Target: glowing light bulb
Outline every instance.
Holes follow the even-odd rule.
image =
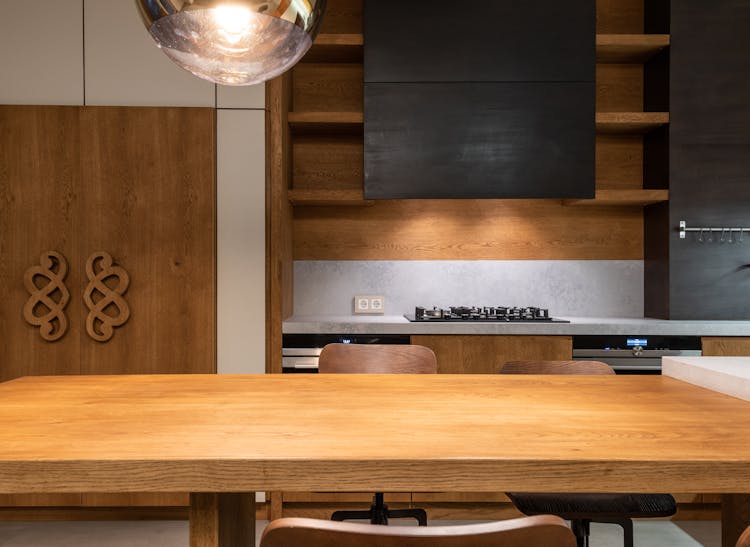
[[[213,16],[217,31],[225,41],[232,45],[237,45],[243,38],[252,32],[251,13],[249,9],[241,6],[222,5],[213,9]]]

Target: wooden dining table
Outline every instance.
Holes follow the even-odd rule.
[[[664,376],[417,375],[310,375],[173,375],[26,377],[0,384],[0,493],[147,492],[190,492],[190,546],[251,546],[254,541],[254,491],[303,491],[648,492],[725,493],[725,545],[747,521],[745,501],[750,490],[750,403]]]

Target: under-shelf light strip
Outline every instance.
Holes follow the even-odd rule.
[[[699,234],[698,241],[703,243],[704,239],[704,234],[707,234],[707,240],[712,241],[714,232],[721,234],[719,240],[722,243],[726,242],[731,243],[736,242],[743,243],[744,232],[750,232],[750,227],[688,227],[685,221],[679,221],[679,233],[680,239],[685,239],[688,232],[694,232]],[[734,232],[738,233],[738,237],[733,237]]]

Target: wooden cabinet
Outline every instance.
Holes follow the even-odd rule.
[[[750,295],[746,289],[750,277],[747,255],[737,242],[739,235],[736,230],[731,236],[728,229],[748,226],[750,154],[750,105],[746,99],[750,94],[750,64],[747,53],[750,44],[750,3],[725,0],[708,3],[697,0],[671,2],[671,32],[674,45],[670,60],[669,99],[670,103],[669,156],[670,201],[668,207],[663,207],[645,237],[655,242],[654,262],[658,267],[653,278],[647,277],[647,308],[651,316],[687,320],[741,320],[750,318]],[[689,233],[681,239],[678,228],[680,220],[692,228],[708,227],[719,228],[711,234]]]
[[[215,372],[215,113],[211,109],[50,107],[0,107],[0,197],[0,279],[0,330],[4,333],[0,350],[0,381],[31,374]],[[33,300],[34,316],[49,312],[43,298],[61,305],[62,291],[68,294],[67,304],[53,322],[53,328],[68,328],[58,340],[43,339],[38,328],[24,320],[23,307]],[[24,287],[25,272],[40,265],[41,254],[56,252],[66,262],[67,275],[45,291],[41,275],[36,278],[36,288]],[[103,262],[91,262],[93,254],[107,252],[128,277],[99,277]],[[130,317],[105,340],[96,338],[98,321],[125,315],[126,307]],[[84,303],[84,295],[90,294],[94,310]]]
[[[570,360],[572,356],[572,338],[568,336],[508,336],[490,335],[486,336],[472,335],[412,335],[410,343],[427,346],[436,353],[439,373],[457,374],[461,373],[480,374],[496,374],[507,360]]]
[[[74,264],[72,259],[81,255],[79,236],[80,203],[77,199],[81,177],[78,111],[76,107],[6,107],[0,107],[0,334],[0,381],[27,375],[79,374],[80,370],[80,341],[83,330],[81,290],[85,276],[82,263]],[[24,273],[40,262],[40,256],[47,251],[55,251],[67,258],[67,274],[63,280],[69,291],[69,303],[65,310],[67,317],[67,332],[53,343],[40,338],[39,330],[26,323],[23,317],[23,309],[30,296],[24,285]],[[54,336],[62,327],[59,318],[51,321]],[[63,296],[57,287],[52,297],[58,302]],[[59,264],[53,268],[60,276],[62,272]]]
[[[572,83],[365,83],[365,136],[364,141],[365,199],[428,198],[594,198],[594,102],[593,83],[580,82]]]
[[[135,3],[116,0],[99,0],[95,2],[84,2],[84,39],[86,51],[85,66],[86,105],[174,106],[200,106],[211,107],[215,105],[215,86],[210,82],[198,78],[174,64],[156,46],[142,22]]]
[[[365,82],[529,82],[594,81],[595,0],[578,0],[571,2],[560,2],[556,0],[529,0],[525,2],[497,0],[476,5],[469,8],[449,0],[415,0],[408,2],[397,0],[380,0],[364,3],[365,66]]]
[[[215,115],[212,109],[148,108],[34,107],[4,106],[0,108],[0,328],[0,381],[27,375],[52,374],[175,373],[215,373]],[[130,311],[130,317],[107,342],[91,339],[86,324],[89,312],[82,297],[90,281],[85,266],[92,254],[105,251],[128,273],[130,285],[122,296]],[[24,284],[24,276],[48,250],[58,253],[67,263],[67,274],[47,296],[59,304],[64,289],[70,297],[62,311],[68,328],[57,341],[43,340],[39,329],[25,322],[22,311],[31,296]],[[58,496],[0,496],[0,505],[45,506],[186,504],[185,496],[154,496],[146,497],[67,494]],[[110,289],[116,289],[117,280],[105,279]],[[108,295],[97,292],[92,299],[99,302]],[[118,313],[117,307],[102,310],[111,316]],[[42,316],[46,308],[39,303],[35,313]],[[55,329],[62,327],[59,317],[52,322]]]
[[[750,356],[750,337],[702,337],[702,352],[703,356]]]
[[[542,0],[523,3],[504,1],[485,3],[478,12],[462,10],[448,1],[403,3],[389,0],[365,4],[364,121],[364,195],[365,199],[445,198],[593,198],[595,177],[595,21],[593,0],[564,3]]]

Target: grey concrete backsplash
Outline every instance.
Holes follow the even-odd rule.
[[[532,306],[548,308],[553,316],[616,317],[643,317],[643,261],[471,261],[294,261],[294,315],[348,315],[352,313],[353,295],[383,295],[385,299],[385,313],[389,315],[412,314],[416,305],[445,307],[453,305],[482,306]]]

